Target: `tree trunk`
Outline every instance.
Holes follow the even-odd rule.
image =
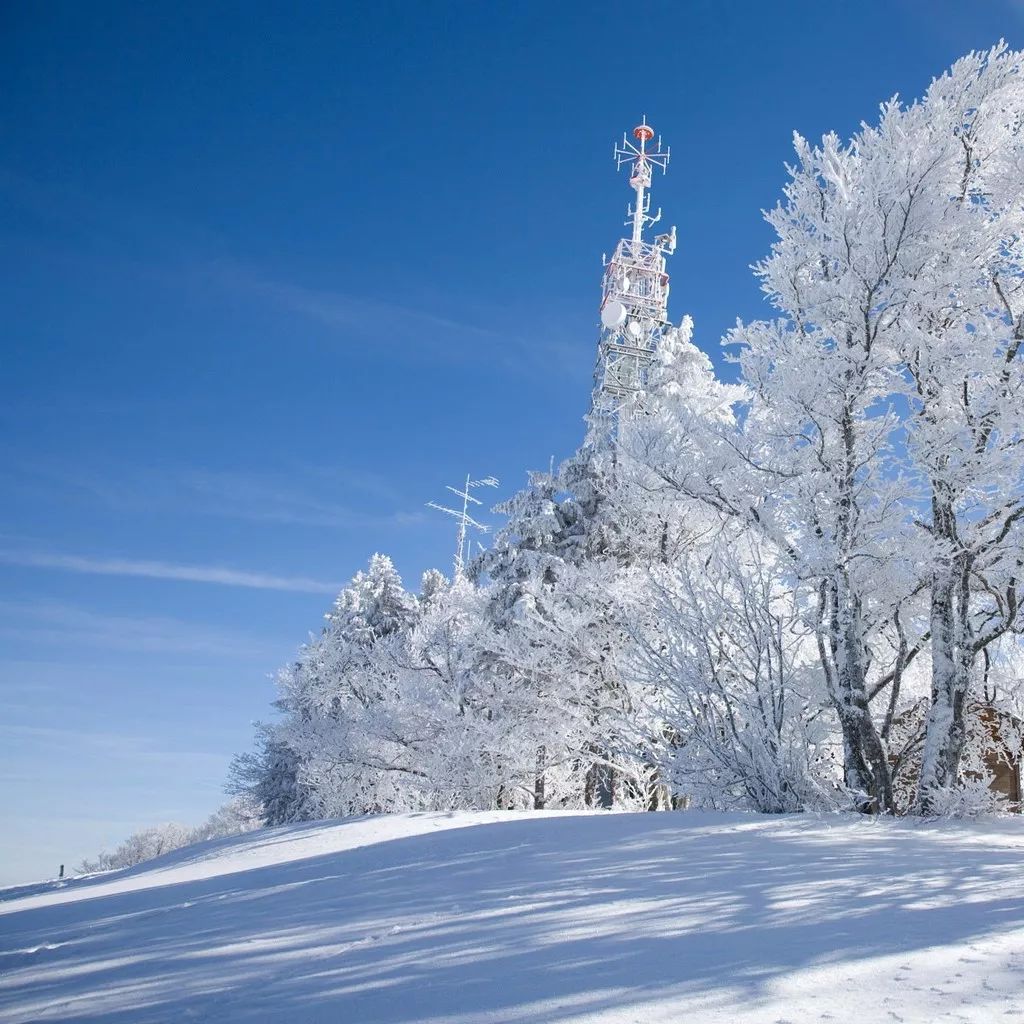
[[[585,804],[590,807],[612,808],[614,801],[614,772],[608,765],[602,762],[594,762],[589,769],[586,776],[585,791]]]
[[[546,749],[544,745],[540,745],[537,749],[534,791],[534,810],[541,810],[545,808],[545,777]]]
[[[885,747],[875,726],[868,703],[859,600],[850,592],[849,582],[841,571],[838,586],[834,589],[833,622],[833,644],[836,684],[835,702],[844,742],[844,764],[846,785],[854,792],[862,794],[858,809],[869,814],[892,813],[894,808],[890,767]]]
[[[833,605],[831,618],[833,634],[832,648],[835,660],[835,701],[844,739],[846,784],[853,791],[863,794],[859,809],[867,813],[891,813],[893,809],[891,774],[885,747],[874,724],[868,701],[861,599],[852,584],[849,566],[856,531],[854,515],[858,458],[856,443],[856,423],[852,408],[849,404],[843,411],[841,422],[843,455],[838,486],[838,512],[836,530],[837,560],[832,591]]]
[[[941,794],[956,784],[966,735],[965,710],[973,652],[970,641],[969,600],[971,561],[969,554],[961,551],[949,556],[934,573],[931,591],[932,678],[931,683],[931,704],[927,719],[917,806],[923,814],[934,814],[939,806]],[[933,519],[936,535],[951,548],[956,544],[955,515],[951,501],[935,498],[933,502]]]

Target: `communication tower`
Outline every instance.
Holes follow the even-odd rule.
[[[667,314],[669,280],[664,259],[676,250],[676,227],[645,242],[645,229],[661,220],[661,209],[650,215],[650,190],[654,168],[666,171],[671,150],[662,148],[660,135],[655,146],[648,147],[656,134],[645,118],[632,132],[636,145],[624,135],[621,143],[613,148],[617,169],[629,164],[629,183],[636,196],[628,209],[626,224],[632,227],[631,237],[620,240],[610,260],[605,255],[600,312],[600,338],[590,419],[591,429],[612,435],[631,397],[644,389],[662,335],[671,328]]]

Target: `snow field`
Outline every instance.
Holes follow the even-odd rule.
[[[283,827],[190,847],[129,871],[0,891],[0,1020],[97,1022],[244,1021],[458,1024],[612,1024],[948,1021],[989,1022],[1024,1018],[1024,896],[1021,885],[1024,821],[1015,817],[972,823],[877,822],[851,816],[769,816],[686,812],[657,814],[462,812],[381,817]]]

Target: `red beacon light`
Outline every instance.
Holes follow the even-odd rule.
[[[650,141],[654,136],[654,131],[650,126],[645,123],[635,127],[633,131],[634,137],[643,142]]]

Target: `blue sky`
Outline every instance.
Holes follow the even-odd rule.
[[[318,624],[334,590],[379,550],[390,553],[410,585],[430,565],[450,566],[452,525],[423,508],[466,472],[499,476],[502,497],[579,442],[594,360],[601,255],[618,240],[629,189],[610,159],[613,141],[644,113],[674,150],[668,177],[656,179],[654,201],[680,232],[673,261],[672,316],[694,315],[698,342],[718,360],[718,339],[735,320],[765,313],[750,266],[771,244],[759,211],[778,199],[793,134],[850,133],[892,93],[914,97],[959,54],[999,39],[1024,45],[1024,7],[1009,0],[758,4],[690,1],[626,8],[614,3],[140,4],[5,4],[0,12],[0,300],[4,309],[0,385],[0,884],[45,876],[150,823],[201,820],[218,804],[230,754],[249,747],[252,720],[268,714],[274,671]]]

